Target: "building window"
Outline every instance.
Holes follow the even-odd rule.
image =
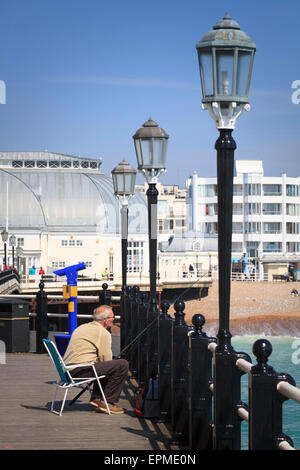
[[[142,242],[133,242],[129,241],[128,244],[128,251],[127,260],[128,272],[133,273],[137,272],[141,272],[143,270],[144,256],[144,243]]]
[[[16,161],[12,161],[12,167],[17,168],[23,167],[23,161],[17,160]]]
[[[242,252],[242,242],[232,242],[232,252]]]
[[[43,160],[41,161],[37,161],[37,167],[40,168],[46,168],[47,166],[47,161]]]
[[[241,184],[233,184],[233,196],[242,196],[243,194],[243,185]]]
[[[79,161],[74,161],[73,164],[73,168],[79,168]]]
[[[217,234],[218,232],[218,224],[215,222],[211,222],[213,223],[205,223],[205,225],[204,229],[205,233],[212,234]]]
[[[21,246],[20,247],[24,246],[24,238],[17,238],[17,246]]]
[[[299,253],[300,251],[300,242],[287,242],[286,244],[287,252],[292,253]]]
[[[299,228],[300,224],[298,223],[291,222],[287,222],[286,225],[286,233],[289,234],[299,234]]]
[[[198,185],[198,196],[201,197],[213,197],[217,196],[217,185],[215,184],[211,184],[207,185]]]
[[[90,168],[93,169],[97,169],[97,162],[90,162]]]
[[[300,215],[300,204],[286,204],[286,214],[291,216]]]
[[[281,233],[281,223],[264,223],[263,226],[263,232],[269,234]]]
[[[71,166],[71,161],[61,161],[61,167],[64,168],[70,168]]]
[[[233,214],[235,215],[239,215],[243,214],[243,205],[240,203],[233,203]]]
[[[282,194],[282,187],[281,185],[273,184],[264,184],[263,186],[263,190],[264,196],[278,196]]]
[[[280,215],[282,211],[281,207],[283,206],[280,204],[275,204],[269,203],[271,204],[263,204],[263,213],[266,215]]]
[[[83,246],[83,244],[82,240],[76,240],[76,246]]]
[[[68,240],[61,240],[61,246],[68,246]]]
[[[259,203],[249,203],[247,204],[246,205],[246,214],[251,215],[256,214],[260,214],[261,212],[261,204]]]
[[[245,184],[245,195],[250,196],[255,195],[261,195],[261,185],[259,184]]]
[[[243,223],[241,222],[233,222],[232,225],[232,233],[243,233]]]
[[[260,233],[261,230],[261,226],[260,222],[247,222],[246,221],[245,228],[246,233]]]
[[[264,242],[263,245],[263,252],[269,252],[274,253],[281,252],[282,250],[282,243],[280,242]]]
[[[89,162],[87,161],[83,161],[81,164],[81,168],[89,168]]]
[[[296,197],[300,196],[300,186],[296,185],[286,185],[286,195],[289,196]]]
[[[69,240],[69,246],[75,246],[75,240]]]
[[[27,168],[31,168],[35,167],[35,161],[25,161],[25,167]]]
[[[64,268],[66,264],[64,261],[52,261],[52,268]]]
[[[49,167],[52,168],[58,168],[59,166],[59,161],[49,161]]]

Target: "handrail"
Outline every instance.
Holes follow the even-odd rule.
[[[249,413],[246,409],[242,407],[238,407],[237,412],[238,410],[238,414],[244,421],[249,422]]]
[[[248,373],[250,372],[253,365],[249,362],[243,359],[238,359],[236,362],[236,366],[241,370],[246,373]]]
[[[290,399],[298,403],[300,403],[300,389],[284,381],[280,381],[277,385],[277,389],[281,394]]]
[[[55,313],[47,313],[47,317],[68,318],[68,314],[59,313],[61,314]],[[92,319],[93,317],[93,315],[87,314],[77,314],[77,318],[88,318]],[[31,312],[30,311],[29,316],[36,317],[37,315],[37,313],[35,312]],[[120,316],[114,316],[115,321],[120,319]]]
[[[286,440],[284,440],[282,441],[278,444],[279,449],[282,450],[297,450],[289,444]]]

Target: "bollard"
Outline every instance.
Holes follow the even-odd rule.
[[[99,296],[99,304],[102,305],[106,305],[110,306],[111,304],[111,293],[108,289],[108,285],[107,283],[103,283],[102,286],[103,291],[100,291]]]
[[[171,350],[172,328],[173,318],[168,314],[168,310],[171,304],[166,300],[161,300],[161,311],[158,326],[158,392],[160,411],[159,421],[170,421],[171,411],[170,391],[171,389]]]
[[[138,343],[138,354],[137,352],[138,360],[138,364],[137,368],[138,370],[137,377],[140,388],[144,386],[147,381],[147,336],[146,331],[148,319],[148,300],[149,296],[148,292],[142,292],[141,297],[141,304],[139,308],[138,325],[139,338]]]
[[[132,344],[130,345],[128,353],[129,357],[129,362],[131,373],[133,378],[137,378],[137,343],[136,339],[138,332],[138,313],[140,301],[139,298],[140,290],[139,286],[133,286],[132,293],[133,294],[131,310],[130,333],[131,340]]]
[[[212,394],[209,386],[212,380],[212,354],[207,346],[212,342],[217,342],[217,339],[208,337],[202,330],[206,318],[200,314],[195,314],[192,319],[194,329],[189,335],[189,445],[190,449],[207,450],[212,450]]]
[[[47,307],[47,294],[44,290],[44,282],[40,280],[39,286],[40,290],[38,292],[36,296],[36,353],[47,353],[45,348],[42,340],[48,338],[48,330]]]
[[[278,450],[278,444],[281,440],[285,439],[293,446],[292,440],[282,432],[282,403],[288,399],[277,391],[277,384],[281,381],[286,381],[290,384],[295,386],[295,381],[289,374],[277,373],[271,366],[267,364],[268,358],[272,352],[272,345],[268,340],[260,339],[253,344],[253,352],[257,359],[257,364],[252,367],[249,376],[249,450]]]
[[[214,369],[214,415],[213,438],[213,446],[214,450],[240,450],[241,446],[241,421],[236,411],[238,403],[241,401],[241,378],[244,372],[237,368],[236,363],[238,359],[244,359],[251,363],[251,359],[246,353],[236,352],[230,343],[224,343],[218,339],[218,344],[215,351],[213,363]]]
[[[188,444],[189,425],[188,420],[189,415],[188,398],[188,332],[189,328],[184,319],[185,314],[184,311],[185,305],[183,301],[177,300],[174,305],[175,311],[175,320],[172,325],[171,356],[171,423],[173,444]]]

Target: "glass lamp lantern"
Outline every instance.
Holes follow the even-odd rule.
[[[216,23],[212,31],[208,32],[197,44],[196,47],[198,54],[201,84],[202,90],[202,108],[207,109],[214,119],[218,129],[223,128],[234,128],[235,122],[243,110],[249,110],[249,92],[255,51],[256,47],[248,35],[241,30],[237,22],[232,20],[227,13],[224,18]]]
[[[113,181],[114,190],[114,194],[119,197],[128,197],[134,195],[136,175],[136,170],[131,167],[124,159],[111,172]]]
[[[13,247],[17,246],[16,245],[16,237],[15,235],[11,235],[9,239],[9,245]]]
[[[6,243],[8,239],[8,232],[4,229],[1,233],[1,237],[3,242]]]
[[[156,182],[160,173],[166,171],[166,164],[168,140],[169,136],[160,126],[150,118],[143,125],[143,127],[138,130],[133,137],[135,146],[138,168],[145,175],[147,182]]]

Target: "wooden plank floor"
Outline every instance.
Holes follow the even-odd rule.
[[[76,403],[70,407],[66,401],[65,410],[61,417],[48,411],[54,392],[54,386],[52,382],[56,380],[56,371],[47,354],[23,353],[7,354],[6,355],[6,364],[0,364],[0,450],[8,449],[15,450],[110,450],[176,450],[176,447],[169,445],[170,435],[166,426],[162,424],[156,424],[149,420],[138,419],[133,410],[135,386],[132,380],[127,381],[119,401],[119,405],[127,409],[126,413],[121,415],[107,415],[103,413],[97,413],[93,407],[88,404],[89,396],[88,392],[82,395]],[[68,397],[69,401],[78,393],[78,389],[69,391]],[[63,395],[58,395],[59,400]]]

